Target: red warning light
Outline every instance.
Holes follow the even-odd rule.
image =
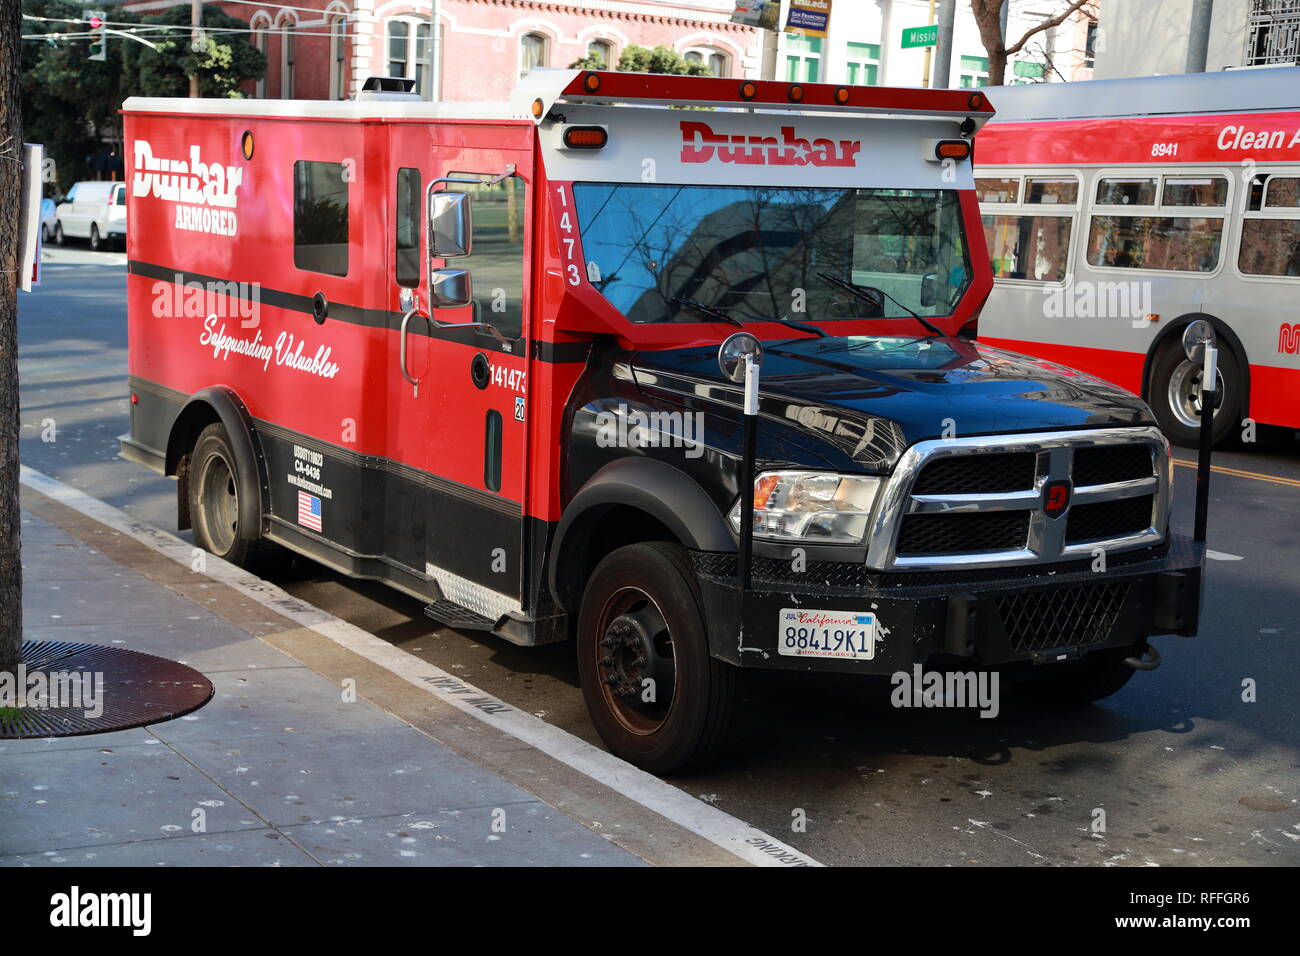
[[[88,22],[92,28],[97,29],[101,27],[104,21],[101,17],[93,15],[89,17]]]

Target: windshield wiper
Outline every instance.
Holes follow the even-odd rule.
[[[702,313],[722,320],[743,328],[745,323],[732,316],[720,307],[710,306],[695,300],[679,297],[669,297],[667,301],[690,308]],[[820,337],[826,337],[828,333],[815,326],[795,320],[787,319],[778,319],[777,321],[794,329],[807,332]]]
[[[668,302],[686,307],[696,311],[727,322],[743,328],[745,324],[722,309],[704,304],[696,300],[674,296],[667,299]]]
[[[941,337],[947,337],[945,333],[938,327],[896,299],[880,288],[858,284],[827,272],[817,272],[818,276],[839,287],[877,305],[881,305],[876,296],[887,299],[902,309],[933,333]]]

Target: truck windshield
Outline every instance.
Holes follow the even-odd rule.
[[[907,316],[907,309],[922,315],[948,315],[971,280],[958,194],[953,190],[866,189],[575,183],[574,195],[588,278],[631,322],[713,322],[701,306],[743,321],[825,320]],[[856,292],[851,285],[875,287],[898,301]]]

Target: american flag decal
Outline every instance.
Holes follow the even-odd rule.
[[[298,494],[298,523],[317,532],[322,532],[322,517],[321,500],[317,497],[300,490]]]

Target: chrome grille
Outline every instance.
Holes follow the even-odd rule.
[[[1118,551],[1153,545],[1164,539],[1168,508],[1168,445],[1156,427],[1134,427],[920,442],[905,452],[883,490],[868,541],[868,566],[881,569],[914,569],[1043,563],[1076,559],[1097,550]],[[1070,506],[1062,513],[1050,517],[1044,506],[1044,485],[1071,482]]]

